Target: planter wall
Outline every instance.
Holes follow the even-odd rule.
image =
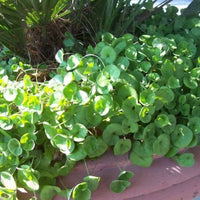
[[[195,166],[187,168],[178,166],[175,162],[170,159],[156,157],[151,167],[147,168],[144,168],[133,165],[128,161],[127,156],[114,157],[111,151],[106,154],[102,157],[96,160],[87,161],[87,165],[90,173],[90,175],[100,176],[101,178],[100,185],[97,191],[93,192],[91,200],[100,200],[104,199],[111,200],[169,200],[191,200],[196,197],[200,195],[200,153],[200,146],[189,150],[189,152],[195,153]],[[120,194],[116,194],[110,191],[109,186],[112,180],[116,179],[119,173],[119,168],[118,170],[117,165],[126,170],[130,170],[134,172],[135,176],[131,180],[131,186],[125,191]],[[84,163],[78,163],[69,175],[65,177],[61,177],[57,180],[59,186],[63,187],[63,184],[69,188],[81,182],[83,177],[87,175],[85,168]],[[64,198],[56,196],[53,200],[64,200]]]

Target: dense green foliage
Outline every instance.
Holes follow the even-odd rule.
[[[138,35],[126,34],[120,37],[116,37],[110,33],[103,34],[102,39],[95,47],[89,45],[84,55],[77,53],[66,57],[67,53],[61,48],[55,56],[58,66],[56,73],[49,81],[39,82],[40,68],[32,68],[30,64],[26,64],[17,57],[7,58],[6,48],[1,54],[0,71],[0,182],[0,199],[17,199],[17,188],[23,188],[34,193],[39,192],[42,200],[51,199],[56,193],[69,199],[90,199],[92,191],[98,188],[100,177],[89,175],[83,178],[83,182],[69,189],[63,190],[56,186],[55,178],[68,174],[76,162],[96,158],[104,154],[111,147],[115,156],[122,155],[129,152],[129,158],[132,163],[143,167],[149,167],[152,163],[154,154],[171,158],[182,166],[193,166],[195,157],[189,153],[179,153],[180,149],[193,147],[199,145],[200,123],[200,91],[199,87],[200,79],[200,59],[199,55],[200,45],[200,17],[187,18],[177,15],[176,7],[168,7],[166,11],[161,11],[143,24]],[[120,169],[119,176],[109,185],[112,191],[118,193],[123,191],[130,186],[130,179],[135,175],[125,169]]]

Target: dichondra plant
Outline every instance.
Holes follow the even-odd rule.
[[[143,167],[149,167],[153,161],[153,155],[165,156],[172,159],[182,166],[193,166],[195,157],[190,153],[179,153],[180,149],[193,147],[199,144],[200,122],[199,82],[200,78],[200,58],[197,53],[199,49],[199,37],[193,37],[192,32],[196,35],[200,32],[199,21],[195,20],[195,29],[188,27],[187,31],[165,36],[161,33],[156,35],[145,34],[137,38],[130,34],[126,34],[118,39],[109,33],[103,35],[102,40],[94,47],[89,46],[86,55],[74,54],[65,59],[65,53],[62,49],[58,51],[55,57],[59,65],[56,75],[48,81],[41,82],[31,79],[31,72],[36,72],[36,78],[38,69],[30,68],[30,65],[26,65],[17,59],[10,60],[7,69],[2,67],[0,71],[0,174],[1,181],[0,186],[0,199],[17,199],[17,189],[23,188],[34,193],[39,192],[42,200],[51,199],[56,193],[67,198],[88,200],[91,196],[91,192],[97,189],[101,178],[89,173],[82,182],[72,188],[62,189],[56,186],[55,177],[63,176],[70,172],[76,162],[97,158],[102,155],[111,147],[115,156],[128,154],[131,163]],[[120,169],[119,176],[109,185],[112,191],[118,193],[123,191],[130,186],[130,180],[135,174],[125,169]],[[174,30],[178,29],[177,20],[174,24]],[[25,76],[18,76],[22,71]],[[153,32],[149,27],[147,32]],[[187,38],[184,43],[182,38]],[[12,79],[8,75],[12,74]]]

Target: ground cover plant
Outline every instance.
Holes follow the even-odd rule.
[[[94,46],[89,46],[84,54],[77,53],[70,55],[61,48],[56,54],[55,59],[59,66],[50,80],[40,81],[40,68],[34,68],[29,64],[17,57],[7,58],[7,48],[1,53],[0,74],[0,186],[0,199],[17,199],[17,191],[23,188],[33,193],[32,200],[37,198],[35,193],[39,193],[42,200],[51,199],[56,193],[69,199],[90,199],[92,191],[97,190],[101,178],[92,174],[84,177],[82,182],[72,188],[62,189],[56,186],[56,177],[63,176],[70,172],[76,162],[85,161],[98,158],[111,148],[115,156],[122,155],[128,153],[130,161],[134,164],[143,167],[149,167],[152,163],[154,154],[170,158],[182,166],[188,167],[194,165],[194,156],[190,153],[178,153],[181,148],[190,148],[199,145],[200,121],[200,91],[199,87],[200,75],[199,39],[200,33],[200,20],[198,16],[190,18],[177,15],[177,8],[169,6],[166,11],[162,10],[157,15],[153,15],[151,19],[142,24],[140,28],[141,35],[125,34],[120,37],[116,37],[110,33],[103,34],[101,41]],[[130,186],[130,179],[135,177],[133,172],[122,169],[110,185],[112,191],[118,193],[123,191]]]

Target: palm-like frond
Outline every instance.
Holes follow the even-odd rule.
[[[35,27],[41,27],[43,40],[45,42],[47,37],[46,32],[46,26],[55,19],[70,13],[70,0],[0,0],[0,43],[1,43],[9,48],[14,52],[23,57],[27,57],[27,51],[26,47],[27,39],[26,34],[28,29]]]

